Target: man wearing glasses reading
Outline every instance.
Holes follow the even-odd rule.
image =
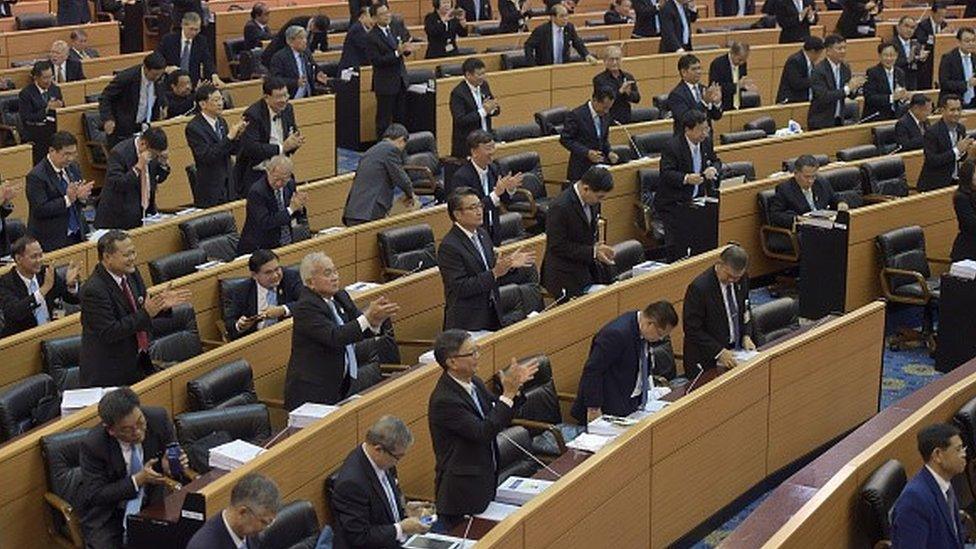
[[[231,492],[230,505],[219,513],[211,516],[189,541],[186,549],[239,549],[252,547],[255,542],[254,538],[274,521],[281,504],[278,489],[272,480],[260,474],[253,473],[245,476],[235,484]]]

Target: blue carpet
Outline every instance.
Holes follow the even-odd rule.
[[[355,171],[362,155],[360,152],[342,148],[337,148],[338,162],[338,173],[341,174]]]

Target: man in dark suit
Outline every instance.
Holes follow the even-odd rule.
[[[947,31],[948,24],[946,18],[948,11],[948,5],[940,0],[932,3],[929,15],[918,22],[915,33],[916,42],[928,53],[926,60],[920,61],[918,77],[918,89],[925,90],[934,88],[933,82],[935,39],[937,34]]]
[[[653,384],[650,378],[654,371],[653,356],[650,346],[668,338],[678,322],[677,313],[669,301],[657,301],[648,305],[641,311],[629,311],[603,326],[593,337],[588,358],[581,374],[577,395],[570,413],[580,424],[585,425],[604,414],[619,416],[627,416],[643,407],[653,398],[649,391]]]
[[[351,188],[345,203],[342,220],[344,225],[352,226],[387,217],[393,204],[394,189],[399,188],[404,194],[402,201],[406,207],[412,207],[415,200],[411,181],[403,168],[403,153],[409,135],[405,127],[399,124],[392,124],[383,132],[382,139],[365,152],[359,162]]]
[[[884,120],[897,119],[903,112],[910,93],[907,90],[904,71],[896,66],[898,55],[896,46],[889,42],[883,42],[877,46],[881,62],[867,70],[867,80],[864,86],[864,106],[862,114],[862,118],[866,120]]]
[[[288,27],[285,32],[287,47],[282,48],[272,56],[270,67],[270,74],[286,82],[291,99],[299,99],[315,95],[316,89],[316,84],[326,85],[328,80],[327,75],[318,69],[318,65],[314,63],[307,50],[307,33],[304,28],[296,26]]]
[[[673,0],[664,3],[660,8],[660,33],[661,39],[659,47],[659,53],[685,52],[692,51],[692,41],[693,31],[690,24],[697,20],[697,8],[693,0]]]
[[[909,103],[909,110],[898,121],[895,126],[896,141],[901,151],[908,151],[920,149],[924,146],[924,136],[929,128],[928,118],[932,112],[932,100],[926,95],[919,93],[912,96]]]
[[[245,24],[243,28],[244,46],[247,49],[253,49],[262,47],[262,41],[269,41],[273,38],[274,34],[269,25],[271,11],[265,2],[258,2],[251,8],[251,17]]]
[[[659,6],[660,2],[657,0],[633,0],[632,4],[636,17],[632,37],[639,38],[653,37],[659,35]]]
[[[53,82],[51,61],[39,61],[34,63],[31,72],[31,83],[26,85],[18,95],[18,111],[23,131],[24,140],[32,142],[32,163],[36,165],[44,158],[48,151],[52,134],[56,131],[55,110],[64,106],[64,102],[60,88]]]
[[[230,198],[245,198],[255,182],[262,178],[265,165],[270,158],[281,154],[290,155],[303,145],[305,141],[297,126],[293,107],[289,104],[289,95],[286,83],[276,78],[265,78],[262,87],[264,97],[247,108],[241,117],[248,122],[240,138],[240,150],[236,158],[234,169],[234,177],[235,191]]]
[[[722,116],[722,89],[717,83],[713,83],[707,88],[700,84],[702,73],[702,67],[699,59],[694,54],[685,54],[678,59],[678,69],[682,80],[671,91],[668,96],[668,105],[674,118],[673,129],[675,135],[683,134],[683,122],[686,112],[696,110],[706,114],[707,120],[719,120]]]
[[[484,205],[478,195],[468,187],[458,187],[448,197],[448,213],[454,224],[444,237],[438,249],[437,262],[444,287],[445,302],[444,329],[462,329],[470,331],[497,330],[501,328],[502,311],[498,287],[507,283],[510,274],[517,275],[517,270],[534,265],[535,257],[533,252],[524,252],[520,249],[508,255],[496,255],[491,239],[482,226]]]
[[[193,85],[189,73],[181,69],[175,69],[163,78],[166,83],[166,96],[167,111],[166,118],[169,119],[184,116],[192,116],[196,106],[194,99],[194,94]]]
[[[363,7],[357,19],[350,26],[344,39],[338,70],[342,71],[348,68],[356,68],[370,65],[368,35],[373,25],[368,7]]]
[[[942,56],[939,69],[939,81],[940,97],[951,93],[960,97],[964,109],[976,107],[976,70],[974,66],[973,54],[976,53],[976,31],[970,27],[963,27],[957,31],[956,35],[958,46]]]
[[[577,33],[574,25],[569,22],[569,15],[565,6],[557,3],[550,11],[550,21],[535,28],[523,45],[526,60],[532,65],[538,66],[569,63],[570,59],[570,48],[574,49],[580,57],[585,58],[590,64],[594,64],[598,61],[589,51],[584,43]]]
[[[211,516],[189,541],[185,549],[238,549],[257,546],[256,537],[269,525],[273,522],[281,505],[278,489],[272,480],[257,473],[250,473],[239,480],[231,490],[230,505],[218,513]]]
[[[959,121],[962,115],[962,108],[960,99],[957,95],[947,94],[939,97],[942,118],[926,131],[923,138],[924,159],[918,182],[918,191],[927,191],[956,184],[958,180],[958,164],[966,158],[974,142],[973,138],[967,136],[966,129]]]
[[[68,54],[69,58],[81,61],[88,59],[96,58],[100,56],[99,51],[88,46],[88,37],[87,32],[82,29],[74,29],[69,35],[69,42],[70,48]]]
[[[273,55],[287,46],[286,32],[289,27],[296,26],[306,29],[308,40],[308,49],[310,54],[319,51],[328,51],[328,30],[330,23],[329,17],[324,15],[311,16],[307,15],[292,17],[281,27],[261,54],[261,61],[266,67],[270,65]]]
[[[240,151],[240,139],[248,123],[244,118],[231,127],[221,115],[224,107],[224,101],[222,93],[211,85],[203,84],[195,91],[195,99],[199,113],[195,115],[185,127],[185,137],[192,154],[196,171],[196,183],[192,188],[195,207],[206,208],[228,202],[234,191],[232,176],[233,172],[233,161],[231,157]]]
[[[433,0],[435,10],[427,14],[424,19],[424,29],[428,44],[426,54],[427,59],[446,57],[456,55],[458,48],[457,38],[467,36],[468,32],[464,9],[455,8],[451,0]]]
[[[499,102],[493,96],[489,85],[485,78],[485,64],[481,59],[474,57],[465,60],[462,65],[464,78],[450,93],[450,107],[453,124],[452,129],[452,156],[463,159],[468,153],[467,139],[471,132],[479,129],[488,132],[492,131],[492,118],[500,114]]]
[[[609,9],[604,14],[604,24],[611,25],[630,24],[634,23],[634,14],[632,7],[631,0],[613,0],[610,5]]]
[[[166,487],[172,477],[182,482],[183,478],[171,471],[169,460],[158,457],[172,444],[177,444],[172,424],[165,409],[160,407],[141,406],[138,395],[128,387],[120,387],[103,396],[98,405],[98,413],[101,424],[91,428],[81,444],[80,453],[81,482],[79,488],[81,523],[86,547],[93,549],[109,549],[123,547],[128,516],[139,513],[144,506],[162,501]],[[181,448],[181,464],[185,469],[189,463]]]
[[[181,69],[187,71],[194,86],[201,80],[207,80],[218,86],[223,84],[216,72],[213,56],[206,36],[200,33],[202,23],[200,17],[197,13],[190,11],[183,16],[180,32],[171,32],[162,37],[155,52],[163,56],[168,67]]]
[[[917,435],[917,447],[925,465],[906,485],[897,499],[891,512],[892,531],[891,536],[893,547],[922,547],[946,549],[962,549],[966,544],[966,530],[960,515],[960,506],[951,481],[966,470],[967,461],[966,457],[967,449],[956,426],[940,423],[924,427]]]
[[[79,287],[79,267],[74,261],[69,264],[63,277],[56,274],[55,268],[44,264],[43,259],[44,252],[39,242],[33,237],[28,235],[20,238],[13,243],[11,253],[16,266],[0,277],[0,309],[5,320],[0,337],[6,337],[44,324],[56,318],[58,312],[64,313],[63,303],[78,304],[77,298]]]
[[[836,34],[830,34],[824,41],[826,58],[815,67],[811,75],[812,100],[808,111],[807,124],[809,130],[813,130],[841,126],[843,122],[844,105],[847,98],[856,96],[859,90],[866,80],[862,75],[852,76],[850,66],[845,62],[847,47],[846,39]]]
[[[919,64],[925,62],[930,54],[929,50],[921,46],[914,37],[917,27],[916,20],[910,16],[904,16],[899,19],[892,39],[898,55],[896,66],[905,72],[905,86],[910,92],[918,89]]]
[[[289,317],[294,303],[298,298],[302,285],[300,277],[294,270],[283,270],[280,265],[278,256],[272,250],[258,249],[251,253],[248,263],[252,281],[235,294],[223,296],[226,317],[224,319],[228,339],[234,340],[270,326]]]
[[[605,168],[596,166],[586,172],[581,179],[563,191],[550,205],[546,225],[546,237],[545,255],[542,266],[542,284],[551,295],[573,297],[581,295],[593,284],[599,282],[602,265],[613,265],[613,248],[598,240],[598,232],[601,200],[613,189],[613,178]]]
[[[153,371],[148,353],[153,327],[153,319],[177,305],[188,302],[190,291],[166,289],[151,296],[146,294],[146,287],[136,266],[136,252],[134,243],[126,232],[112,229],[99,239],[97,247],[99,263],[81,289],[79,299],[81,307],[82,343],[79,357],[80,379],[82,387],[109,387],[133,384]]]
[[[306,217],[305,206],[308,196],[306,191],[297,191],[293,175],[293,163],[289,157],[279,154],[268,161],[265,177],[254,183],[246,197],[246,216],[237,250],[238,255],[248,254],[259,248],[272,249],[292,243],[295,239],[295,228],[305,223]]]
[[[798,157],[794,163],[793,178],[778,184],[775,189],[775,194],[770,204],[770,221],[771,225],[793,230],[798,217],[809,212],[828,209],[847,210],[847,204],[839,201],[830,184],[826,181],[817,177],[819,169],[819,162],[811,155],[805,154]]]
[[[693,378],[702,369],[714,368],[717,364],[729,369],[738,365],[732,350],[754,350],[755,346],[749,334],[751,323],[748,277],[746,273],[748,258],[746,251],[736,244],[731,244],[722,251],[718,262],[692,281],[685,292],[682,323],[684,330],[683,360],[686,378]]]
[[[713,17],[722,17],[745,16],[755,14],[755,0],[715,0],[715,11]]]
[[[87,0],[57,0],[57,26],[77,25],[91,22],[91,16],[89,6]]]
[[[41,242],[41,247],[49,252],[84,241],[88,233],[88,224],[83,213],[84,204],[91,194],[94,181],[85,182],[76,163],[78,152],[77,141],[72,133],[61,131],[52,136],[49,152],[26,176],[26,192],[29,210],[28,231]]]
[[[371,301],[365,312],[361,312],[348,294],[339,284],[339,272],[331,258],[321,252],[314,252],[302,258],[300,273],[304,286],[292,309],[294,319],[291,352],[286,374],[284,394],[284,405],[287,410],[292,410],[306,402],[335,404],[348,396],[353,383],[358,376],[358,363],[354,349],[355,343],[380,332],[381,324],[399,310],[399,306],[383,296]]]
[[[758,89],[753,80],[748,77],[748,69],[747,65],[750,49],[749,44],[732,40],[729,46],[729,53],[725,56],[716,57],[711,63],[709,69],[709,79],[710,85],[718,84],[721,89],[721,110],[740,109],[741,91],[754,91]]]
[[[598,164],[616,164],[619,159],[616,153],[612,152],[609,141],[610,120],[608,114],[615,98],[615,89],[599,88],[594,90],[591,100],[570,112],[566,117],[563,129],[560,136],[560,144],[570,152],[567,168],[567,180],[576,181],[590,168]]]
[[[458,7],[464,10],[466,20],[472,22],[476,21],[491,20],[493,17],[491,2],[487,0],[458,0]]]
[[[405,58],[412,54],[414,47],[410,41],[404,42],[394,31],[390,24],[392,18],[389,7],[378,2],[370,7],[370,13],[375,25],[368,33],[368,56],[373,67],[372,87],[377,99],[376,126],[376,136],[382,136],[385,129],[392,123],[404,123],[406,115],[406,103],[407,71],[405,65]]]
[[[166,118],[165,90],[162,79],[166,66],[165,58],[156,53],[149,53],[140,66],[131,67],[118,73],[102,92],[99,101],[99,112],[104,125],[108,149],[112,148],[118,143],[130,138],[136,133],[142,131],[150,122]]]
[[[49,59],[53,68],[53,81],[57,84],[61,84],[85,79],[82,64],[80,60],[70,58],[69,53],[70,49],[67,43],[62,40],[57,40],[52,43],[49,55]]]
[[[476,376],[479,358],[478,348],[470,334],[462,330],[446,330],[438,335],[434,344],[435,359],[444,371],[435,386],[428,403],[428,421],[435,457],[435,490],[438,521],[447,531],[462,521],[465,515],[473,515],[483,512],[496,494],[498,454],[496,436],[510,425],[516,410],[525,400],[520,395],[521,386],[531,379],[538,369],[538,360],[519,364],[513,356],[510,366],[499,374],[503,393],[496,397],[488,391],[483,381]]]
[[[399,486],[396,466],[406,455],[414,440],[409,428],[398,418],[388,415],[382,417],[367,430],[364,442],[349,453],[341,467],[332,476],[331,508],[333,513],[334,549],[348,549],[357,548],[398,549],[411,535],[425,533],[430,528],[420,521],[420,516],[429,513],[429,507],[421,502],[406,502]]]
[[[616,124],[628,124],[631,120],[631,104],[638,104],[640,100],[640,95],[635,77],[631,74],[621,69],[622,51],[619,46],[607,46],[604,56],[605,70],[593,77],[593,86],[594,90],[602,88],[610,89],[615,91],[615,99],[609,110],[610,121]]]
[[[807,102],[812,99],[811,77],[813,69],[820,60],[824,50],[823,40],[819,37],[809,35],[804,41],[803,49],[789,56],[784,64],[781,76],[776,99],[777,104]]]
[[[129,229],[141,227],[143,218],[157,213],[155,200],[156,188],[168,178],[170,171],[168,159],[168,145],[166,133],[158,127],[150,127],[137,137],[119,143],[110,151],[104,186],[100,194],[94,222],[95,226],[100,229],[110,228]]]
[[[172,10],[172,27],[180,26],[186,13],[196,13],[203,22],[205,13],[203,8],[204,0],[171,0]]]

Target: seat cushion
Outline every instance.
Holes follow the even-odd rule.
[[[534,454],[550,456],[558,456],[560,453],[557,442],[554,435],[548,431],[544,431],[532,439],[532,450]],[[556,425],[562,434],[565,442],[569,442],[585,431],[585,426],[564,423],[560,423]]]
[[[918,281],[913,283],[904,284],[893,289],[893,295],[915,298],[924,298],[924,293]],[[929,291],[933,299],[939,299],[941,281],[939,277],[933,277],[926,280]]]

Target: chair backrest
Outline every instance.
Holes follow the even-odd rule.
[[[280,508],[274,521],[258,535],[258,546],[264,549],[285,549],[310,548],[315,547],[315,543],[320,533],[316,512],[312,504],[305,500],[297,500],[284,505]]]
[[[412,166],[423,166],[429,169],[434,177],[438,178],[441,170],[440,161],[437,149],[436,139],[433,133],[429,131],[422,131],[409,134],[404,152],[404,164]],[[426,175],[416,171],[409,171],[411,179],[423,178]]]
[[[235,302],[236,296],[240,295],[242,292],[246,292],[252,279],[248,277],[219,278],[218,288],[221,305],[221,318],[228,319],[235,310]]]
[[[75,335],[60,338],[46,339],[41,342],[41,348],[45,373],[51,376],[59,392],[69,389],[75,389],[80,387],[79,360],[81,344],[81,335]]]
[[[178,414],[174,419],[177,438],[188,454],[191,468],[198,472],[209,471],[208,456],[209,449],[232,440],[239,439],[261,446],[271,438],[272,433],[268,409],[263,403],[252,404]]]
[[[17,30],[30,30],[48,28],[56,26],[56,15],[48,13],[26,13],[15,16]]]
[[[41,373],[30,376],[15,383],[0,395],[0,442],[8,440],[25,432],[57,416],[60,412],[60,401],[54,380],[47,374]]]
[[[792,172],[794,167],[795,162],[798,157],[793,157],[787,159],[783,161],[782,166],[782,171],[787,172]],[[821,167],[827,165],[830,161],[828,155],[824,154],[812,154],[818,163]]]
[[[522,51],[517,44],[502,44],[498,45],[490,46],[485,49],[485,52],[490,53],[517,53]],[[492,33],[486,33],[484,29],[485,28],[481,28],[481,35],[487,35]]]
[[[629,144],[618,144],[616,145],[611,145],[611,152],[615,153],[618,157],[618,163],[626,163],[634,160],[637,156]]]
[[[83,476],[80,461],[81,449],[89,432],[88,428],[82,428],[68,431],[60,432],[42,437],[40,441],[41,451],[44,462],[48,490],[69,503],[77,511],[83,503],[81,491]],[[67,539],[67,527],[61,514],[52,510],[51,514],[55,528]]]
[[[532,438],[528,430],[521,426],[510,426],[498,434],[496,438],[498,449],[498,476],[497,480],[499,484],[511,476],[531,477],[538,469],[536,463],[523,453],[512,441],[523,448],[527,449],[532,447]]]
[[[799,328],[798,301],[789,297],[783,297],[761,304],[752,306],[752,326],[755,333],[755,345],[762,345],[781,337]]]
[[[528,151],[506,156],[495,161],[500,174],[517,173],[523,173],[522,188],[528,190],[536,199],[547,196],[539,153],[534,151]]]
[[[669,94],[667,93],[657,95],[652,98],[652,103],[654,107],[658,108],[660,113],[662,117],[667,117],[670,113],[670,109],[668,101]]]
[[[846,125],[856,124],[859,120],[860,112],[860,107],[857,101],[849,99],[845,101],[845,102],[842,114],[843,124]]]
[[[878,158],[862,162],[860,166],[865,192],[876,194],[903,197],[907,196],[909,191],[904,161],[901,156],[893,155]]]
[[[501,54],[501,68],[504,70],[509,70],[521,68],[525,68],[531,66],[529,59],[525,56],[524,52],[518,51],[506,51]]]
[[[849,162],[874,157],[880,155],[877,146],[873,144],[863,144],[842,149],[837,151],[836,156],[837,160]]]
[[[609,40],[608,35],[604,34],[588,34],[580,37],[584,43],[605,42]]]
[[[776,131],[776,122],[772,116],[759,116],[761,117],[749,121],[742,125],[742,130],[761,130],[767,133],[765,135],[773,135]]]
[[[200,195],[197,179],[197,172],[195,164],[190,164],[186,165],[185,169],[187,177],[191,190],[191,194],[195,197]]]
[[[230,407],[257,403],[258,401],[253,381],[253,372],[246,359],[239,359],[220,366],[186,383],[190,411],[197,411]]]
[[[823,178],[832,188],[836,196],[838,201],[847,203],[850,208],[856,208],[863,205],[863,193],[860,175],[860,171],[858,167],[849,166],[823,172],[819,176]]]
[[[915,225],[899,228],[876,236],[876,244],[880,252],[882,265],[886,267],[917,272],[927,279],[931,276],[926,252],[924,232],[920,226]],[[915,278],[904,276],[891,276],[891,285],[893,290],[903,285],[916,282]]]
[[[757,92],[744,90],[740,92],[740,108],[744,109],[751,108],[757,108],[761,106],[761,95]]]
[[[437,66],[436,71],[439,78],[454,77],[463,75],[462,63],[446,63]]]
[[[656,107],[651,106],[649,107],[633,107],[631,110],[631,117],[630,122],[633,123],[653,121],[661,119],[661,111]]]
[[[184,244],[187,249],[200,248],[204,249],[208,257],[225,261],[230,261],[237,257],[236,249],[240,237],[233,214],[229,212],[216,212],[183,221],[178,225],[183,236]]]
[[[640,242],[634,239],[629,239],[613,245],[616,274],[616,280],[622,280],[630,278],[632,268],[646,259],[644,247]]]
[[[554,107],[534,113],[534,118],[540,129],[542,135],[555,135],[561,133],[566,117],[570,111],[565,107]]]
[[[891,527],[890,512],[907,482],[907,476],[903,466],[898,460],[891,459],[887,461],[875,470],[860,489],[859,505],[863,519],[862,527],[868,535],[872,545],[879,541],[891,539]]]
[[[970,445],[976,443],[976,397],[967,402],[954,414],[953,423],[960,429],[963,442],[967,447],[973,447]]]
[[[775,189],[764,189],[757,192],[757,197],[761,218],[763,224],[769,224],[770,215],[769,215],[771,203],[775,195]]]
[[[879,154],[887,154],[892,152],[898,147],[895,129],[895,125],[877,126],[872,128],[873,140],[874,144],[878,148]]]
[[[656,168],[643,168],[638,170],[637,174],[640,192],[640,199],[643,204],[651,206],[659,186],[660,180],[660,170]]]
[[[154,361],[166,365],[170,365],[187,360],[204,352],[199,335],[196,331],[181,330],[154,339],[150,347],[149,356]]]
[[[380,256],[384,267],[409,271],[426,269],[436,265],[435,241],[431,227],[427,224],[418,224],[402,227],[397,227],[378,232],[377,237],[381,252]]]
[[[506,245],[526,238],[527,234],[522,223],[522,216],[516,212],[507,212],[499,215],[495,230],[500,245]]]
[[[356,378],[352,380],[351,385],[349,390],[350,394],[358,394],[371,387],[375,386],[383,380],[382,371],[379,362],[373,361],[365,362],[359,359],[362,352],[363,345],[356,344],[358,365],[358,374]]]
[[[756,179],[755,167],[752,161],[735,161],[722,164],[723,178],[737,177],[740,176],[744,177],[746,181],[752,181]]]
[[[503,126],[494,129],[495,140],[499,142],[509,142],[538,137],[542,134],[538,124],[527,123],[529,124],[519,124]]]
[[[103,143],[107,140],[102,125],[100,113],[96,110],[82,112],[82,117],[83,129],[86,139],[90,142],[99,142]]]
[[[331,33],[342,33],[347,32],[350,26],[350,21],[343,18],[338,18],[330,20],[328,32]]]
[[[499,288],[502,316],[501,323],[503,327],[511,325],[527,318],[530,313],[534,311],[538,312],[545,308],[540,289],[537,284],[507,284]]]
[[[407,74],[407,79],[408,85],[419,84],[425,84],[437,78],[433,68],[415,68],[413,69],[408,69]]]
[[[634,135],[633,139],[639,153],[649,157],[655,157],[660,156],[661,152],[673,135],[671,131],[658,131],[656,132],[650,132]]]
[[[724,133],[719,135],[720,144],[729,144],[740,143],[767,137],[767,135],[765,131],[761,129],[754,129],[752,130],[747,130]]]
[[[181,251],[152,260],[148,264],[152,282],[157,285],[192,273],[196,271],[195,267],[208,261],[207,254],[205,250],[197,248]]]

